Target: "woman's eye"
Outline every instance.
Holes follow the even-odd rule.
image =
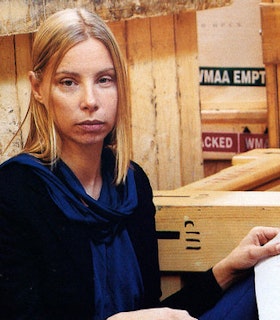
[[[99,80],[99,83],[106,85],[108,85],[113,82],[113,81],[112,77],[107,76],[103,76],[105,77],[101,77]]]
[[[62,80],[60,83],[65,86],[68,87],[70,87],[74,85],[74,81],[69,79],[65,80]]]

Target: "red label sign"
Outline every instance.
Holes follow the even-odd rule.
[[[259,149],[268,148],[268,135],[266,134],[257,134],[243,133],[241,134],[240,135],[240,152],[245,152],[249,150],[255,149]]]
[[[261,148],[268,148],[268,135],[266,134],[236,133],[223,133],[203,132],[202,135],[202,144],[204,152],[221,152],[236,153],[245,152],[254,149]]]
[[[202,133],[203,145],[203,151],[218,152],[237,152],[238,146],[238,138],[237,134],[231,133]]]

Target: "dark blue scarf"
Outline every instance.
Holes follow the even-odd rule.
[[[88,195],[79,181],[67,165],[62,161],[58,161],[52,172],[48,165],[43,165],[41,161],[30,155],[26,154],[21,154],[7,161],[4,165],[14,162],[31,167],[35,173],[44,181],[51,197],[56,204],[69,219],[84,223],[93,228],[92,236],[96,242],[110,242],[121,222],[131,214],[137,205],[137,193],[134,178],[133,169],[129,168],[126,183],[117,187],[113,184],[114,174],[114,158],[110,151],[106,150],[102,156],[102,174],[103,184],[100,199],[97,201]]]
[[[59,160],[52,171],[49,167],[31,155],[21,154],[5,162],[2,166],[15,162],[30,167],[45,183],[52,200],[69,219],[85,224],[86,228],[90,230],[90,244],[92,251],[94,274],[95,293],[94,297],[95,311],[94,320],[102,320],[117,312],[132,310],[139,308],[142,292],[142,281],[137,259],[127,231],[124,225],[125,220],[132,214],[138,203],[133,169],[129,169],[125,184],[118,186],[113,185],[115,159],[111,151],[105,150],[102,156],[102,175],[103,183],[100,197],[97,201],[88,195],[79,181],[71,170],[63,161]]]

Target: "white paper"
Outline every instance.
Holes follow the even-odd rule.
[[[258,263],[255,267],[255,282],[256,296],[259,315],[259,320],[280,320],[280,255],[272,257],[268,258]],[[280,240],[280,234],[270,241],[276,242]]]

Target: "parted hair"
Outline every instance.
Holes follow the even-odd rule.
[[[115,183],[120,184],[125,180],[130,161],[131,153],[131,135],[129,93],[126,69],[119,47],[111,31],[104,21],[96,14],[81,8],[67,9],[55,13],[45,20],[37,32],[33,43],[32,56],[32,67],[36,77],[40,81],[44,76],[44,72],[51,63],[53,77],[59,64],[67,51],[77,44],[90,38],[94,38],[102,42],[110,53],[116,73],[117,82],[118,100],[116,124],[112,131],[105,139],[104,144],[104,148],[111,148],[116,156],[115,175]],[[23,151],[31,154],[47,163],[54,165],[59,157],[59,137],[56,131],[53,119],[53,111],[51,106],[49,109],[36,100],[32,92],[31,93],[29,107],[28,111],[30,116],[30,126],[29,131]]]

